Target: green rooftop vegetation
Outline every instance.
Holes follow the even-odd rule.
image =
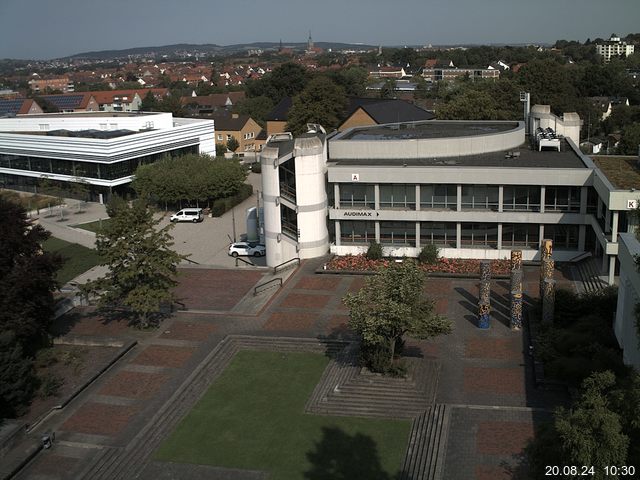
[[[591,156],[594,162],[616,189],[630,189],[634,188],[640,191],[640,169],[638,165],[639,159],[637,156]]]

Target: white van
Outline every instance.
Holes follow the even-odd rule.
[[[170,221],[174,223],[179,222],[191,222],[195,223],[203,221],[202,208],[186,208],[177,212],[170,217]]]

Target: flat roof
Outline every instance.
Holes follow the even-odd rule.
[[[115,130],[97,130],[93,129],[73,131],[62,129],[56,129],[58,130],[42,131],[28,131],[6,132],[0,132],[1,133],[7,133],[21,135],[38,135],[43,136],[66,137],[92,138],[99,139],[108,139],[122,137],[142,132],[123,129]]]
[[[155,115],[161,114],[166,112],[111,112],[101,111],[99,112],[61,112],[57,113],[35,114],[21,115],[14,117],[10,117],[13,119],[28,118],[26,119],[35,118],[78,117],[78,116],[87,117],[131,117]]]
[[[337,166],[400,166],[453,167],[457,166],[466,167],[490,167],[513,168],[569,168],[578,169],[587,167],[578,154],[577,155],[566,141],[561,139],[561,152],[554,150],[536,151],[527,142],[518,148],[507,151],[478,154],[473,155],[438,158],[418,158],[404,159],[400,158],[386,159],[340,159],[332,158],[329,150],[329,162]]]
[[[483,122],[463,121],[459,122],[451,121],[425,121],[423,122],[412,122],[381,125],[361,128],[357,127],[333,140],[358,140],[373,141],[419,139],[479,136],[510,131],[518,128],[519,122]]]
[[[621,189],[625,190],[633,188],[640,190],[640,170],[638,163],[640,160],[638,156],[591,156],[594,162],[599,169],[616,189]]]

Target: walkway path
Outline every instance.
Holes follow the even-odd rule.
[[[136,333],[139,345],[110,371],[42,428],[57,431],[57,445],[39,455],[20,478],[60,479],[65,478],[134,478],[133,474],[142,471],[140,478],[154,480],[162,467],[148,459],[155,445],[189,409],[241,344],[263,348],[317,348],[313,345],[344,345],[354,339],[347,327],[348,312],[340,300],[346,293],[361,288],[365,277],[314,274],[324,259],[304,262],[286,281],[281,289],[268,291],[260,311],[255,314],[237,314],[244,303],[253,301],[249,293],[265,273],[248,270],[185,270],[181,287],[188,296],[187,311],[177,312],[155,332]],[[412,379],[394,385],[405,399],[404,413],[415,418],[404,468],[405,478],[507,479],[518,463],[518,459],[537,422],[549,415],[548,408],[563,400],[550,393],[537,390],[533,386],[526,334],[512,331],[506,326],[506,282],[494,282],[494,318],[491,329],[483,331],[475,327],[475,305],[478,287],[476,280],[429,278],[425,289],[435,301],[437,310],[455,321],[455,333],[432,341],[408,341],[405,349],[410,358]],[[307,408],[313,411],[320,404],[332,414],[383,414],[393,380],[388,386],[361,375],[353,363],[353,351],[344,350],[345,357],[328,368]],[[84,322],[94,323],[93,335],[103,327],[106,335],[132,335],[122,319],[100,320],[87,310]],[[260,472],[231,472],[193,467],[194,478],[262,478]],[[535,272],[525,273],[526,293],[535,295]],[[374,402],[379,410],[361,410],[365,402]],[[82,323],[71,327],[71,336]]]

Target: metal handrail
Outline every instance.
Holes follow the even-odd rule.
[[[235,266],[238,267],[238,261],[240,261],[246,264],[251,266],[255,266],[255,264],[248,261],[239,257],[235,257]]]
[[[259,293],[258,291],[260,288],[268,286],[269,287],[263,289],[266,290],[267,288],[271,288],[273,283],[277,282],[279,283],[278,288],[282,288],[283,282],[282,278],[278,277],[279,278],[275,278],[256,286],[254,289],[254,296],[258,294]]]
[[[282,263],[278,265],[273,268],[273,274],[277,273],[279,269],[283,270],[286,268],[280,268],[285,266],[294,262],[297,262],[297,265],[300,265],[300,258],[296,257],[296,258],[291,259]]]

